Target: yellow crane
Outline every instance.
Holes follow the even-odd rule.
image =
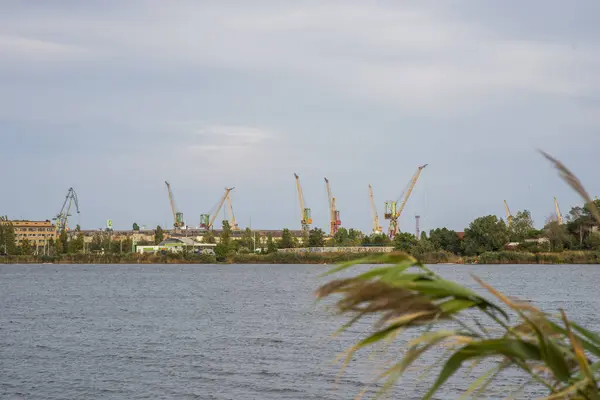
[[[179,212],[177,209],[172,191],[171,186],[168,181],[165,181],[166,186],[167,186],[170,204],[173,216],[175,230],[177,230],[181,228],[185,225],[183,219],[183,213]]]
[[[508,226],[510,227],[512,225],[513,217],[510,211],[508,204],[506,200],[504,200],[504,204],[507,217]]]
[[[402,213],[413,190],[418,180],[423,169],[427,167],[428,163],[423,165],[419,166],[416,172],[413,176],[409,182],[407,190],[406,190],[401,203],[399,207],[397,205],[399,201],[385,201],[385,207],[384,218],[390,220],[388,231],[389,238],[393,238],[399,231],[399,227],[398,220]]]
[[[235,188],[231,187],[232,188],[226,188],[224,193],[215,207],[209,212],[200,216],[200,227],[203,229],[209,230],[213,228],[213,224],[223,205],[229,196],[229,193]]]
[[[301,214],[301,224],[303,232],[307,234],[310,229],[310,225],[312,224],[311,209],[305,207],[305,202],[302,189],[300,182],[299,177],[296,173],[294,173],[295,179]]]
[[[368,187],[369,191],[369,195],[371,207],[372,214],[373,228],[373,233],[376,234],[381,234],[382,232],[382,228],[380,225],[379,219],[374,198],[372,186],[369,183]]]
[[[556,197],[554,197],[554,201],[556,214],[558,223],[560,225],[564,224],[563,223],[563,219]]]
[[[231,199],[231,195],[229,191],[227,194],[227,200],[229,213],[230,225],[232,231],[237,231],[240,229],[236,221],[235,215],[234,214]]]
[[[326,185],[329,206],[330,220],[330,236],[334,236],[337,232],[341,223],[339,212],[336,208],[336,201],[335,197],[333,197],[329,181],[327,178],[324,178]]]

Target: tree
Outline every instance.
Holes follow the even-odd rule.
[[[57,252],[60,254],[66,254],[68,251],[68,244],[69,240],[68,236],[67,231],[63,229],[60,233],[59,236],[57,243],[59,247],[57,245]]]
[[[132,230],[135,231],[139,232],[140,231],[140,227],[139,226],[135,221],[132,226]]]
[[[289,229],[285,228],[287,229],[283,229],[282,234],[281,240],[279,243],[279,248],[294,248],[296,243],[295,242],[294,238],[291,233]]]
[[[513,216],[511,225],[509,227],[509,236],[510,241],[515,242],[522,242],[526,239],[532,238],[538,234],[538,231],[534,227],[534,223],[532,219],[531,214],[527,209],[523,211],[519,211],[517,214]]]
[[[461,254],[461,241],[456,232],[452,230],[445,228],[430,230],[429,237],[432,244],[435,248],[447,251],[456,254]]]
[[[231,227],[229,223],[229,221],[225,220],[222,223],[222,231],[220,237],[220,242],[229,248],[231,244],[231,240],[232,232]]]
[[[3,217],[0,216],[0,254],[5,254],[12,255],[17,254],[16,238],[15,235],[14,226],[8,221],[8,217],[5,216]]]
[[[311,230],[310,229],[308,240],[308,247],[324,247],[325,241],[325,235],[323,231],[319,228],[315,228]]]
[[[349,238],[349,234],[347,229],[343,227],[342,227],[338,229],[338,230],[334,235],[331,241],[331,245],[334,246],[345,246],[349,245],[347,243]]]
[[[310,233],[309,231],[303,231],[302,234],[301,245],[298,247],[309,247],[309,243]]]
[[[78,224],[77,223],[75,230],[77,232],[81,232],[81,226]]]
[[[213,231],[211,230],[209,231],[207,231],[203,237],[203,242],[210,244],[214,244],[216,243],[216,239]]]
[[[103,244],[104,240],[102,232],[95,232],[92,238],[92,240],[90,244],[90,251],[98,252],[102,250],[103,248]]]
[[[161,226],[159,225],[155,228],[154,241],[155,245],[157,245],[163,241],[164,239],[164,232]]]
[[[271,232],[268,232],[267,237],[267,253],[272,253],[277,251],[277,248],[275,243],[274,242],[273,237]]]
[[[68,253],[72,254],[80,252],[82,252],[84,248],[84,238],[83,234],[79,233],[75,238],[69,241],[68,246]]]
[[[253,233],[250,228],[246,228],[242,233],[241,237],[239,241],[239,247],[243,247],[247,249],[254,249]]]
[[[506,225],[503,220],[494,215],[481,217],[474,220],[465,231],[464,242],[465,253],[468,255],[478,255],[488,251],[497,251],[502,249],[509,239],[509,233]]]
[[[394,237],[393,244],[395,249],[407,253],[411,253],[412,249],[416,246],[418,241],[414,235],[406,232],[400,232]]]
[[[32,255],[33,253],[33,248],[29,240],[30,239],[25,238],[21,241],[20,250],[20,254],[23,255]]]
[[[544,228],[544,234],[548,239],[550,243],[550,249],[553,251],[558,251],[563,250],[571,247],[571,237],[566,229],[565,225],[561,225],[556,221],[550,221]]]
[[[391,239],[385,234],[383,233],[374,233],[370,235],[372,236],[364,236],[362,243],[363,245],[382,246],[390,246],[392,243]]]

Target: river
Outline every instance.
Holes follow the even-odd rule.
[[[364,323],[338,338],[330,336],[343,322],[314,301],[313,292],[321,281],[316,277],[326,266],[302,265],[0,265],[0,399],[81,399],[85,398],[130,399],[353,399],[363,386],[371,381],[379,364],[364,353],[352,363],[336,385],[335,380],[340,367],[331,363],[336,355],[369,329]],[[527,299],[546,310],[565,309],[570,318],[591,328],[600,329],[597,313],[600,308],[597,286],[600,281],[600,266],[455,266],[446,265],[434,267],[444,276],[476,287],[469,275],[474,273],[509,295]],[[408,377],[400,387],[401,399],[413,399],[425,389],[426,383]],[[454,399],[466,382],[456,378],[440,393],[438,399]],[[519,381],[518,376],[507,375],[504,386],[494,388],[499,395]]]

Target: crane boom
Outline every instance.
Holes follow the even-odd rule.
[[[56,231],[60,232],[68,230],[68,217],[71,216],[71,208],[74,204],[76,208],[76,212],[79,214],[80,212],[78,202],[78,198],[76,193],[71,186],[68,191],[60,211],[57,216],[52,219],[56,221]]]
[[[208,224],[207,229],[211,229],[213,226],[214,222],[222,207],[227,198],[228,198],[229,194],[234,188],[233,187],[231,188],[227,188],[226,187],[225,192],[219,201],[219,202]]]
[[[299,177],[295,172],[294,174],[296,182],[296,186],[299,202],[301,214],[301,223],[302,229],[306,234],[310,230],[310,226],[312,223],[311,213],[311,209],[305,207],[305,202],[302,189],[300,182]]]
[[[341,223],[339,216],[339,212],[336,207],[336,201],[335,197],[333,197],[329,181],[327,178],[324,178],[326,185],[329,206],[330,220],[330,235],[332,236],[336,234],[338,230]]]
[[[372,214],[373,228],[373,233],[377,234],[381,234],[382,228],[379,222],[379,217],[377,211],[373,193],[372,187],[369,183],[368,187],[369,191],[369,195],[371,207]]]
[[[173,225],[176,229],[180,228],[184,226],[183,217],[183,213],[177,211],[177,209],[172,191],[170,183],[167,181],[165,181],[166,187],[167,185],[169,199],[173,217],[174,224]]]
[[[506,212],[508,225],[511,226],[513,218],[509,208],[508,204],[506,200],[504,200],[505,212]]]
[[[563,223],[563,219],[556,197],[554,197],[554,201],[556,214],[558,223],[560,225],[564,224]]]
[[[401,215],[414,188],[418,180],[423,169],[427,167],[428,163],[423,165],[419,166],[416,172],[413,176],[409,182],[407,191],[405,193],[400,206],[396,208],[397,202],[386,202],[386,219],[390,218],[389,235],[391,239],[398,233],[399,229],[398,220]]]
[[[230,222],[231,229],[235,231],[239,230],[239,229],[233,210],[230,193],[228,193],[227,196],[227,201],[229,214]]]

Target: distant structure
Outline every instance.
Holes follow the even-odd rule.
[[[43,248],[49,246],[51,241],[56,239],[58,233],[55,227],[50,220],[40,221],[20,220],[6,221],[14,227],[16,244],[20,246],[23,242],[26,239],[33,248]]]
[[[416,229],[416,236],[417,240],[420,240],[420,215],[416,215],[415,217]]]

